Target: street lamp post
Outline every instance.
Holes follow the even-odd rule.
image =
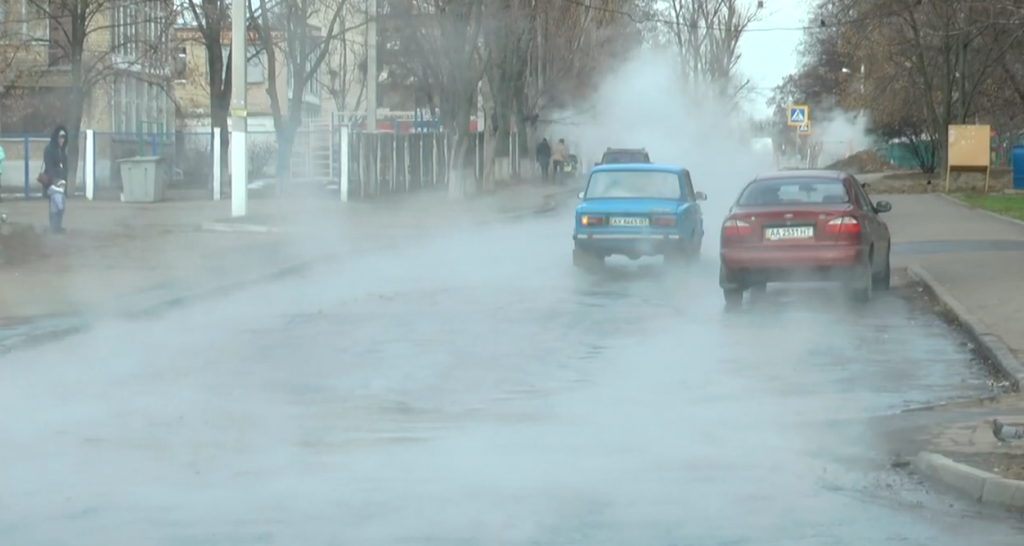
[[[231,16],[232,21],[231,34],[232,70],[230,112],[232,121],[230,147],[231,169],[231,209],[233,217],[241,217],[246,215],[247,203],[247,98],[246,74],[247,70],[246,39],[247,0],[233,0]]]

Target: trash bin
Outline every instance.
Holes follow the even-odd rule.
[[[1015,146],[1012,148],[1010,160],[1012,169],[1012,185],[1014,190],[1024,190],[1024,146]]]
[[[144,156],[119,160],[121,172],[122,188],[121,201],[126,202],[132,202],[149,203],[161,201],[165,198],[165,191],[168,180],[166,164],[161,156]]]

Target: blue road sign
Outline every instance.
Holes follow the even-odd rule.
[[[807,105],[791,105],[788,109],[788,118],[787,123],[791,126],[800,126],[809,121],[809,110]]]

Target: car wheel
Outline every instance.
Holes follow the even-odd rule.
[[[573,266],[584,269],[591,269],[603,266],[604,264],[604,257],[579,249],[573,249]]]
[[[871,261],[857,269],[858,271],[849,289],[850,295],[853,300],[860,303],[867,303],[872,299],[873,291],[874,277],[872,270]]]
[[[725,301],[727,307],[738,307],[742,306],[744,291],[741,289],[729,288],[727,289],[723,289],[723,294]]]
[[[890,289],[891,283],[891,269],[890,252],[887,252],[884,269],[880,274],[873,279],[873,289],[881,291],[886,291]]]

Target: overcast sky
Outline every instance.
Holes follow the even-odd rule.
[[[743,36],[740,47],[742,56],[739,63],[739,70],[751,80],[751,85],[756,86],[759,93],[748,101],[748,108],[756,115],[768,115],[772,112],[765,106],[765,102],[774,87],[786,76],[794,72],[797,64],[796,51],[803,34],[801,30],[765,30],[763,31],[752,31]],[[809,8],[807,0],[764,0],[766,15],[759,21],[751,24],[751,29],[795,29],[805,25]]]

